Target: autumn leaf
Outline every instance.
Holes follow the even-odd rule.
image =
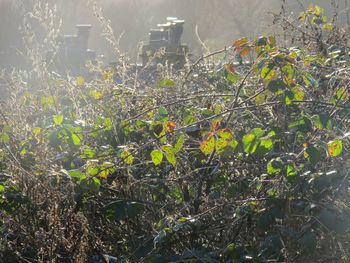
[[[292,92],[294,95],[294,99],[298,101],[302,101],[304,98],[305,94],[303,88],[299,86],[295,86],[297,87],[292,88]]]
[[[250,47],[239,47],[236,49],[236,53],[237,52],[243,57],[244,57],[249,55],[251,50]]]
[[[335,157],[341,154],[343,148],[342,141],[338,139],[336,139],[336,140],[328,142],[327,147],[328,152],[329,156],[334,157]]]
[[[200,146],[200,150],[206,155],[208,155],[212,153],[215,148],[215,137],[213,135],[209,135],[207,139],[201,142]]]
[[[241,38],[237,40],[233,43],[233,47],[235,48],[236,51],[239,47],[245,46],[244,45],[248,44],[248,38],[246,37],[242,37],[244,38]]]
[[[224,66],[224,67],[227,71],[231,73],[235,73],[236,71],[236,70],[233,64],[231,63],[226,63]]]
[[[176,123],[173,121],[167,121],[165,124],[166,130],[167,128],[168,133],[172,133],[173,131],[176,127]]]

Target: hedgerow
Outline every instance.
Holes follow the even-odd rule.
[[[22,71],[3,72],[2,81],[6,87],[0,111],[0,203],[1,227],[0,254],[4,262],[309,262],[349,262],[349,121],[349,57],[347,36],[334,20],[328,21],[320,7],[312,5],[294,21],[282,15],[275,19],[293,41],[290,46],[280,46],[278,36],[263,36],[252,40],[241,38],[222,50],[203,56],[179,72],[167,64],[156,68],[134,69],[123,56],[113,69],[90,65],[90,77],[51,74],[38,64],[40,74],[25,76]],[[115,83],[115,74],[122,78],[121,84]],[[208,63],[214,56],[220,63]]]

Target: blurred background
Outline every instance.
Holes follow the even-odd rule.
[[[148,41],[148,33],[151,28],[155,28],[158,23],[164,23],[167,16],[175,16],[186,21],[184,33],[182,41],[189,45],[192,54],[199,54],[204,51],[201,42],[211,51],[218,49],[231,44],[233,40],[245,35],[251,38],[264,34],[275,33],[276,27],[273,26],[273,15],[281,12],[282,3],[286,3],[286,12],[293,12],[297,15],[311,3],[311,1],[302,0],[181,0],[101,0],[97,1],[87,0],[40,0],[43,5],[47,3],[51,6],[56,6],[56,22],[59,23],[59,18],[62,18],[62,25],[60,29],[60,34],[76,34],[75,25],[79,23],[92,25],[89,47],[104,55],[107,61],[114,61],[112,49],[102,34],[102,27],[96,10],[101,10],[101,14],[111,23],[116,39],[120,40],[120,51],[127,54],[135,61],[141,41]],[[21,63],[21,56],[24,52],[23,39],[22,33],[24,28],[23,19],[24,15],[32,10],[33,6],[38,0],[0,0],[0,68],[16,66]],[[347,0],[314,0],[312,2],[325,8],[327,14],[334,12],[331,3],[337,5],[341,22],[347,24],[349,20]]]

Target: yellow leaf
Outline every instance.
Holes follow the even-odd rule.
[[[258,106],[259,105],[265,102],[266,100],[266,95],[264,94],[259,94],[259,95],[255,97],[255,102]]]
[[[107,81],[108,81],[112,80],[113,76],[113,72],[111,71],[106,71],[102,73],[102,80]]]
[[[298,101],[302,101],[304,98],[305,94],[303,89],[301,88],[303,87],[297,86],[293,88],[292,87],[292,91],[294,95],[294,99]]]
[[[200,146],[200,150],[206,155],[208,155],[212,153],[215,148],[215,140],[214,136],[210,135],[207,139],[201,142]]]
[[[85,84],[85,80],[84,77],[80,76],[78,77],[77,77],[76,81],[76,85],[79,86],[83,86]]]

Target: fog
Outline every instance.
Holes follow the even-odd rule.
[[[1,32],[0,39],[0,67],[18,66],[21,57],[25,52],[23,44],[23,18],[32,11],[35,3],[41,2],[43,7],[47,2],[50,8],[56,7],[57,11],[54,15],[53,23],[59,24],[61,18],[63,23],[59,29],[59,34],[75,34],[75,24],[89,24],[93,25],[89,44],[89,48],[96,50],[98,54],[104,55],[107,61],[113,61],[115,57],[111,47],[103,34],[103,26],[98,16],[102,17],[109,21],[114,33],[115,38],[119,41],[121,52],[126,53],[132,58],[136,59],[140,42],[148,40],[148,33],[151,28],[155,28],[158,23],[163,23],[166,17],[175,16],[186,21],[183,37],[183,42],[188,44],[192,53],[199,54],[204,51],[215,50],[231,43],[235,39],[241,36],[255,37],[264,34],[275,32],[276,28],[273,24],[273,15],[281,11],[282,0],[222,0],[218,1],[212,0],[102,0],[98,1],[86,0],[0,0],[1,19],[0,28]],[[298,14],[303,8],[308,6],[310,1],[288,0],[286,5],[288,10]],[[323,6],[331,12],[330,1],[312,1]],[[347,1],[340,0],[334,2],[340,5],[339,10],[344,13],[344,5]]]

